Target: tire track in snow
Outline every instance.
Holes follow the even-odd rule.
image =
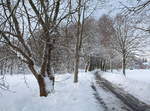
[[[104,110],[105,111],[134,111],[125,104],[111,92],[105,87],[103,85],[101,81],[97,80],[95,80],[94,83],[93,82],[91,86],[94,91],[94,95],[97,100],[99,103],[99,104],[103,106]]]

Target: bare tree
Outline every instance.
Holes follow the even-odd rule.
[[[143,37],[140,36],[132,26],[131,26],[129,21],[131,21],[128,18],[118,15],[116,18],[114,27],[115,29],[114,35],[112,36],[112,40],[111,44],[112,48],[122,55],[122,65],[123,73],[125,76],[125,72],[127,64],[127,59],[132,55],[138,52],[144,40]]]
[[[149,22],[149,14],[148,14],[150,10],[150,6],[149,8],[150,4],[150,0],[143,0],[145,1],[141,0],[137,0],[137,4],[134,5],[136,6],[127,6],[121,3],[123,6],[123,12],[122,10],[123,15],[136,18],[135,22],[136,21],[141,22],[138,24],[142,24],[143,22],[147,22],[145,23]],[[137,30],[141,30],[149,33],[150,31],[149,26],[149,24],[147,28],[147,25],[143,26],[145,27],[137,26],[133,28],[136,28]]]
[[[72,9],[69,9],[68,5],[70,4],[70,0],[68,0],[62,3],[62,0],[52,0],[54,1],[44,0],[46,1],[41,0],[37,1],[29,0],[28,1],[22,0],[13,1],[9,0],[1,0],[0,4],[0,8],[2,11],[1,15],[0,15],[2,19],[0,27],[0,34],[2,38],[1,42],[5,43],[6,44],[10,47],[11,51],[15,53],[18,57],[20,59],[25,63],[27,64],[32,73],[36,79],[38,83],[40,91],[40,96],[47,96],[49,92],[50,93],[52,89],[48,90],[47,89],[47,85],[51,85],[51,89],[54,85],[54,76],[52,72],[51,61],[51,53],[54,48],[55,41],[57,40],[57,36],[59,36],[58,32],[59,34],[58,28],[60,23],[65,19],[72,14],[76,13],[76,8]],[[41,42],[45,43],[44,44],[42,56],[42,61],[39,72],[35,69],[35,65],[34,54],[33,54],[30,46],[27,41],[29,38],[33,38],[33,41],[35,38],[33,33],[38,30],[40,30],[44,33],[42,33],[42,38]],[[48,81],[49,84],[46,83],[46,78],[48,78],[49,82]]]
[[[101,37],[100,37],[101,39],[100,44],[101,42],[101,46],[103,46],[105,50],[105,56],[109,61],[109,67],[111,70],[112,72],[112,68],[113,58],[114,58],[116,54],[114,50],[112,48],[110,44],[111,44],[111,42],[112,38],[111,38],[115,31],[114,26],[113,19],[107,15],[104,15],[99,19],[98,24],[99,28],[99,32]]]
[[[95,10],[96,6],[93,7],[89,10],[93,10],[91,11],[89,11],[88,7],[92,7],[90,6],[91,1],[89,0],[78,0],[78,4],[76,5],[78,5],[77,20],[77,28],[76,39],[75,54],[75,62],[74,66],[75,64],[74,73],[74,81],[75,83],[78,82],[78,72],[80,60],[80,52],[82,47],[83,35],[85,20],[91,16],[91,15]]]

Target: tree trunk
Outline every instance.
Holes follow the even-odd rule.
[[[47,97],[49,92],[46,90],[46,84],[44,78],[46,76],[42,76],[45,75],[41,73],[39,74],[37,73],[34,67],[34,64],[30,63],[28,66],[31,71],[36,79],[38,83],[40,93],[40,97],[41,96]]]
[[[103,63],[101,58],[100,61],[100,68],[102,72],[102,65]]]
[[[90,57],[89,66],[88,71],[90,71],[94,70],[94,66],[93,59],[94,58]]]
[[[104,64],[103,68],[106,73],[107,68],[106,70],[106,60],[104,60]]]
[[[90,64],[88,61],[85,68],[85,72],[87,72]]]
[[[112,61],[110,57],[109,59],[110,71],[113,72],[112,65]]]
[[[12,61],[10,68],[10,75],[14,74],[13,73],[13,63],[14,65],[13,61],[14,62],[12,58],[12,60],[11,63]]]
[[[76,55],[75,64],[75,68],[74,77],[74,81],[75,83],[78,82],[78,73],[79,61],[78,53],[77,52],[79,51],[75,52],[77,53]]]
[[[40,92],[40,96],[44,96],[47,97],[48,95],[48,91],[46,91],[46,83],[45,85],[44,77],[41,76],[43,75],[38,75],[38,79],[37,77],[38,81],[37,79],[38,83]]]
[[[101,60],[103,61],[102,64],[102,71],[105,71],[105,60]]]
[[[124,76],[126,76],[126,71],[125,73],[126,67],[126,59],[125,55],[123,55],[122,68]]]
[[[52,44],[48,44],[47,49],[48,47],[47,51],[48,49],[47,56],[47,64],[46,68],[48,68],[46,70],[49,78],[50,80],[51,82],[52,80],[52,88],[54,88],[50,90],[54,90],[55,77],[54,76],[51,65],[51,53],[53,49],[54,48]],[[50,42],[50,39],[47,41]]]
[[[3,64],[2,62],[1,69],[1,75],[3,75]]]
[[[29,65],[29,67],[32,72],[37,80],[39,86],[40,96],[42,96],[47,97],[50,92],[54,89],[54,76],[50,75],[48,75],[49,81],[50,81],[49,84],[46,84],[45,80],[43,79],[47,77],[48,76],[44,76],[45,74],[40,73],[42,74],[37,74],[35,70],[33,65]],[[53,86],[53,89],[46,89],[46,85],[49,85]]]
[[[77,29],[77,36],[76,34],[77,38],[76,42],[75,55],[75,60],[76,58],[75,63],[75,67],[74,78],[74,82],[77,83],[78,81],[78,71],[80,58],[79,54],[81,49],[82,41],[82,34],[83,30],[84,18],[84,13],[83,11],[83,16],[82,27],[80,22],[81,18],[81,13],[82,15],[81,11],[81,7],[82,3],[81,5],[82,1],[81,3],[82,0],[78,0],[78,14]]]

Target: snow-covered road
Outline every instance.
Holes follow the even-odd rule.
[[[102,81],[100,81],[100,80],[96,78],[96,81],[94,83],[95,89],[94,87],[96,94],[95,92],[96,97],[100,103],[101,104],[104,106],[105,110],[106,111],[133,111],[130,107],[125,104],[114,94],[108,89],[103,85]]]
[[[139,99],[144,102],[150,105],[150,93],[149,95],[150,89],[150,70],[146,70],[142,69],[138,70],[137,69],[135,70],[127,70],[126,73],[126,77],[123,76],[122,72],[116,71],[112,72],[114,73],[108,72],[102,72],[101,75],[102,77],[116,85],[120,88],[124,89],[125,91]]]

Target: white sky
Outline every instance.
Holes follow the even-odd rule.
[[[97,9],[94,14],[94,16],[97,20],[101,15],[106,14],[110,14],[108,15],[113,16],[122,11],[120,10],[125,6],[121,5],[123,4],[127,6],[135,6],[136,3],[137,5],[137,1],[135,0],[98,0],[99,2]]]
[[[123,5],[130,7],[132,6],[132,7],[137,5],[138,3],[138,1],[136,0],[99,0],[98,8],[97,9],[94,14],[93,13],[94,18],[99,19],[103,14],[107,14],[112,17],[114,17],[118,12],[119,14],[124,6]],[[145,47],[143,48],[144,54],[142,51],[141,58],[147,58],[150,62],[150,43]],[[141,0],[140,4],[141,3],[145,1],[146,0]],[[145,23],[144,27],[146,25]],[[100,2],[101,1],[103,2]]]

